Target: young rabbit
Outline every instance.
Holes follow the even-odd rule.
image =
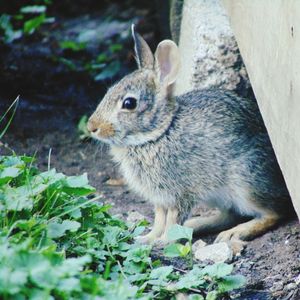
[[[158,45],[154,56],[144,39],[132,29],[138,70],[126,76],[109,90],[89,120],[88,129],[94,138],[109,144],[113,158],[119,165],[125,179],[131,189],[154,204],[155,210],[154,225],[150,233],[140,238],[141,242],[149,243],[159,239],[164,240],[170,226],[177,223],[192,227],[198,233],[221,231],[216,241],[227,241],[233,238],[247,240],[263,233],[276,224],[287,212],[290,206],[289,195],[258,109],[255,102],[240,98],[231,92],[222,90],[196,90],[177,97],[172,96],[172,85],[175,81],[179,68],[179,53],[176,44],[170,40],[164,40]],[[219,215],[211,217],[187,219],[193,206],[201,201],[212,207],[217,207],[220,211]],[[247,222],[237,225],[242,217],[249,217]]]

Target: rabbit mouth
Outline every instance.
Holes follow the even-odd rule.
[[[101,123],[96,126],[94,124],[90,123],[89,125],[88,123],[88,130],[89,130],[92,137],[96,139],[103,140],[107,139],[108,138],[114,137],[116,131],[112,123]]]

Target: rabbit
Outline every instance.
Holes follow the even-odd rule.
[[[275,225],[286,216],[290,208],[290,198],[257,105],[254,101],[241,98],[230,91],[214,89],[196,90],[174,97],[173,88],[180,66],[179,49],[172,40],[164,40],[158,44],[154,56],[145,40],[135,31],[133,25],[132,32],[138,69],[125,77],[110,88],[88,121],[87,127],[93,138],[109,144],[113,160],[117,163],[130,189],[154,204],[154,225],[149,233],[139,238],[141,243],[152,243],[156,241],[165,241],[170,227],[175,224],[183,224],[194,229],[194,233],[203,234],[214,232],[221,232],[217,235],[216,242],[235,240],[246,241],[264,233]],[[196,217],[189,219],[192,208],[200,202],[219,209],[219,214],[209,217]],[[246,217],[246,222],[240,223]]]

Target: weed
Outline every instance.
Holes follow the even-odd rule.
[[[79,133],[79,137],[82,141],[83,140],[91,138],[91,135],[87,128],[88,117],[87,115],[83,115],[80,119],[78,123],[77,128]]]
[[[17,39],[21,38],[24,35],[31,35],[40,28],[42,24],[46,23],[50,23],[54,22],[54,18],[49,18],[46,16],[47,6],[51,4],[51,1],[42,1],[43,5],[30,5],[21,7],[18,14],[14,15],[3,14],[0,18],[0,38],[6,43],[10,43]]]
[[[12,155],[0,157],[0,297],[7,299],[25,298],[32,299],[42,298],[77,299],[96,297],[103,299],[170,299],[178,292],[196,291],[199,295],[192,299],[204,299],[199,297],[204,296],[208,299],[215,299],[224,293],[243,285],[244,279],[237,275],[230,275],[233,266],[222,264],[204,267],[195,266],[183,275],[172,266],[154,266],[151,259],[151,247],[147,245],[137,245],[134,240],[144,229],[143,223],[130,226],[123,221],[112,216],[108,212],[110,206],[103,203],[99,197],[93,196],[95,189],[88,184],[87,175],[67,176],[52,169],[42,172],[35,168],[33,157]],[[185,238],[191,241],[191,233],[187,229],[178,227],[169,233],[170,239]]]

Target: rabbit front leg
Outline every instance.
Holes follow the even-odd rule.
[[[165,229],[167,216],[167,211],[164,207],[160,206],[155,206],[155,217],[153,227],[151,231],[147,234],[143,236],[139,236],[137,239],[138,242],[144,244],[148,244],[160,238],[160,237],[163,233]]]
[[[166,222],[163,234],[162,235],[159,240],[160,243],[167,243],[168,239],[167,235],[170,228],[174,225],[178,223],[179,212],[178,208],[174,207],[168,209],[166,218]]]

